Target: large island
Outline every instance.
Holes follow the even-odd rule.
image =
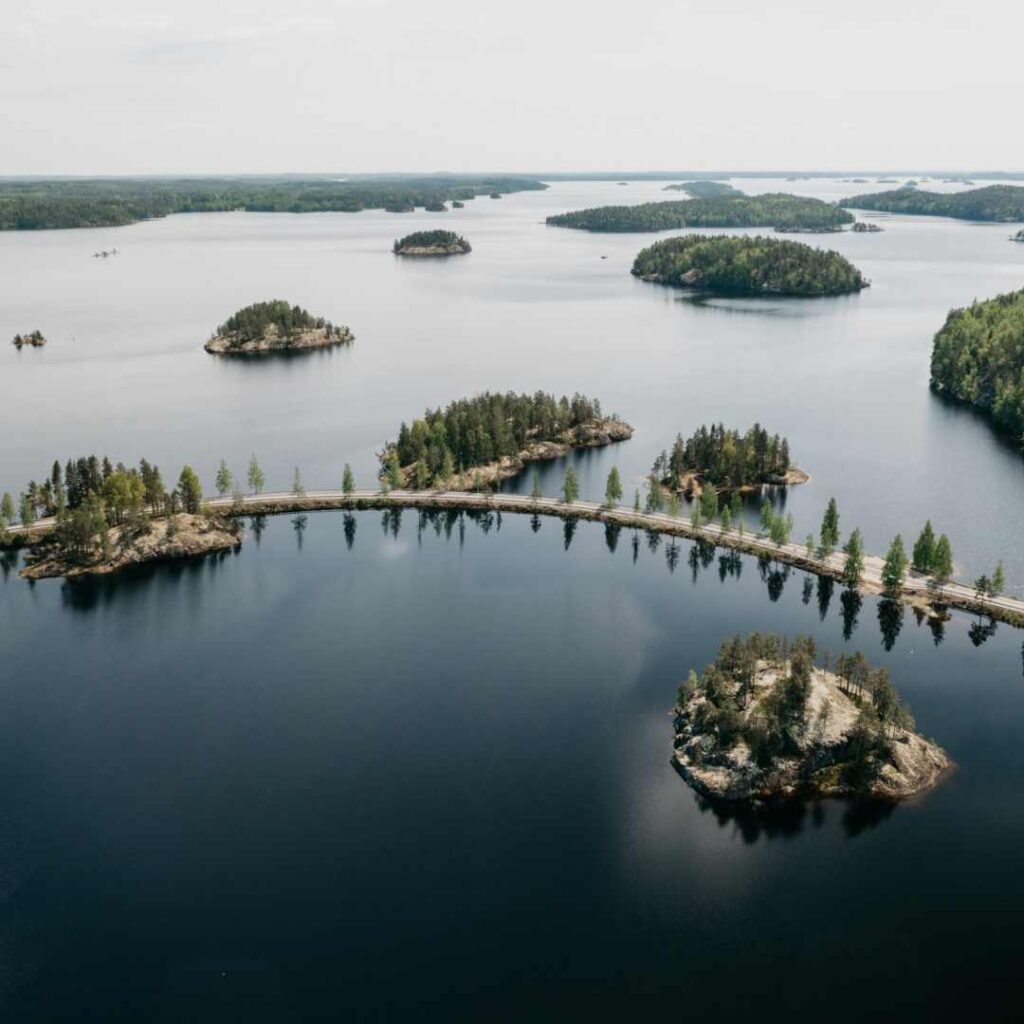
[[[448,256],[469,253],[472,247],[465,238],[447,230],[429,230],[412,233],[394,241],[392,250],[396,255],[414,257]]]
[[[931,387],[936,393],[977,408],[1024,450],[1024,290],[1001,295],[950,312],[944,325],[935,336],[931,361]]]
[[[545,223],[555,226],[574,228],[595,232],[647,232],[703,227],[716,228],[766,227],[782,232],[837,232],[855,219],[851,214],[835,205],[820,200],[778,193],[754,196],[738,195],[640,204],[632,206],[607,206],[549,216]]]
[[[1010,185],[994,185],[955,193],[938,193],[907,186],[894,190],[854,196],[842,201],[843,207],[907,214],[941,216],[978,221],[1007,222],[1024,221],[1024,188]]]
[[[312,315],[302,308],[281,299],[251,305],[240,310],[217,328],[214,335],[203,345],[207,352],[223,355],[256,356],[284,352],[301,351],[349,344],[355,339],[349,328]]]
[[[860,796],[896,800],[923,792],[936,784],[953,766],[943,749],[914,732],[914,721],[895,691],[886,669],[872,669],[862,655],[841,655],[832,662],[827,655],[818,666],[814,641],[803,636],[791,642],[777,636],[754,634],[746,639],[736,636],[724,642],[715,661],[699,675],[694,670],[680,687],[675,714],[675,767],[689,784],[706,796],[735,802],[784,797]]]
[[[441,485],[450,489],[481,489],[521,474],[527,463],[555,459],[575,449],[600,447],[632,437],[633,427],[614,416],[604,416],[599,402],[578,394],[571,399],[537,392],[532,395],[490,392],[450,403],[446,409],[428,410],[410,426],[402,422],[397,439],[389,443],[380,454],[383,481],[391,486],[424,488]]]
[[[667,239],[642,250],[637,256],[632,267],[633,275],[645,281],[693,289],[707,293],[740,296],[770,295],[812,297],[841,295],[859,291],[869,283],[855,266],[837,252],[820,250],[801,243],[764,237],[707,236],[694,234]]]

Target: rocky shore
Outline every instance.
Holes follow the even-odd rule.
[[[880,233],[885,229],[874,223],[861,221],[857,221],[853,225],[851,229],[854,233]]]
[[[680,689],[680,701],[675,710],[675,766],[683,778],[703,795],[730,802],[797,796],[866,796],[893,801],[916,795],[934,786],[953,766],[946,752],[912,730],[913,720],[895,703],[890,717],[880,720],[871,693],[874,674],[856,686],[821,667],[813,667],[798,688],[794,683],[793,662],[757,659],[744,682],[716,663],[699,680],[694,674]]]
[[[338,326],[312,328],[292,334],[283,334],[272,324],[264,332],[262,337],[257,339],[244,339],[231,335],[215,335],[203,345],[207,352],[220,355],[261,355],[280,352],[303,351],[349,344],[355,339],[348,327]]]
[[[718,493],[729,494],[736,491],[742,494],[757,493],[764,485],[775,486],[794,486],[808,482],[811,478],[809,474],[796,467],[791,467],[783,474],[770,476],[756,483],[746,484],[736,488],[718,487]],[[699,497],[703,492],[704,488],[699,479],[698,475],[694,473],[686,473],[680,477],[680,484],[677,493],[691,497]],[[665,477],[660,481],[663,487],[670,487],[671,481],[670,477]]]
[[[413,257],[442,257],[470,253],[473,249],[467,239],[450,231],[442,230],[433,230],[413,233],[395,241],[392,250],[395,255]]]
[[[32,548],[31,561],[18,573],[21,577],[32,580],[48,578],[108,574],[135,565],[193,558],[236,549],[241,545],[241,531],[235,522],[224,519],[183,513],[168,517],[144,520],[134,527],[116,527],[108,530],[106,543],[97,544],[91,553],[84,555],[74,554],[61,548],[52,535]]]
[[[37,347],[42,347],[47,344],[47,340],[38,329],[26,334],[16,334],[12,340],[12,344],[19,350],[24,346]]]

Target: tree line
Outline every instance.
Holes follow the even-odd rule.
[[[605,206],[549,216],[546,221],[550,225],[599,232],[647,232],[701,227],[715,228],[766,227],[782,231],[840,231],[843,225],[853,222],[854,217],[838,206],[821,200],[778,193],[749,196],[739,193],[734,196],[707,197],[646,203],[630,206]]]
[[[459,247],[468,253],[472,248],[465,238],[451,231],[437,229],[414,232],[394,241],[393,246],[393,252],[397,254],[407,247],[429,247],[433,246],[448,247]]]
[[[695,234],[666,239],[643,249],[635,258],[631,274],[645,280],[737,296],[752,295],[828,296],[855,292],[867,286],[867,281],[856,267],[838,252],[822,250],[801,243],[764,237],[707,236]]]
[[[275,328],[280,337],[290,338],[303,331],[324,329],[329,337],[347,337],[348,329],[323,318],[314,316],[298,305],[292,305],[284,300],[273,300],[251,304],[238,311],[217,327],[215,334],[239,342],[263,340],[269,328]]]
[[[687,475],[693,474],[701,484],[721,489],[730,489],[769,483],[783,477],[791,465],[788,439],[777,434],[771,435],[757,422],[742,435],[735,429],[727,429],[720,423],[700,427],[687,439],[678,434],[670,452],[662,452],[653,464],[652,475],[672,490],[678,491]]]
[[[453,401],[444,409],[428,410],[410,425],[402,422],[396,441],[389,442],[381,456],[385,478],[393,486],[402,486],[404,470],[409,469],[412,485],[423,487],[449,479],[457,473],[492,463],[505,457],[515,457],[531,443],[562,440],[578,427],[602,418],[600,402],[579,394],[559,398],[539,391],[532,395],[486,392],[471,398]]]
[[[496,191],[513,192],[547,188],[542,182],[525,177],[457,175],[392,175],[384,176],[358,176],[342,181],[330,179],[254,178],[158,179],[24,180],[0,182],[0,230],[24,230],[116,226],[177,213],[216,212],[243,210],[254,212],[355,212],[366,209],[408,210],[417,207],[438,206],[449,200],[462,201]]]
[[[992,185],[955,193],[937,193],[913,187],[905,187],[889,191],[854,196],[842,201],[844,207],[908,214],[941,216],[978,221],[1017,222],[1024,220],[1024,188],[1010,185]]]

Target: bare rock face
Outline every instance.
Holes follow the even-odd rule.
[[[889,730],[884,752],[876,744],[869,758],[857,761],[863,746],[863,702],[848,694],[837,675],[813,668],[801,722],[789,734],[788,750],[768,762],[758,757],[743,738],[742,726],[754,720],[766,703],[777,699],[776,691],[788,674],[785,667],[758,665],[749,705],[740,714],[742,721],[726,741],[715,723],[715,708],[699,688],[675,708],[675,766],[684,779],[703,795],[727,801],[742,801],[802,795],[821,796],[857,795],[897,801],[932,788],[953,766],[944,750],[906,727]]]
[[[241,534],[236,524],[222,519],[184,513],[168,517],[144,520],[135,527],[116,527],[109,530],[106,555],[101,544],[95,545],[93,551],[83,556],[62,550],[54,541],[50,540],[39,546],[38,556],[20,571],[20,577],[32,579],[108,574],[133,565],[198,557],[212,553],[237,549],[241,544]]]
[[[210,353],[224,355],[261,355],[280,352],[301,351],[350,344],[354,339],[352,332],[346,327],[341,326],[313,328],[290,335],[281,334],[275,325],[271,325],[264,332],[263,337],[256,339],[244,339],[230,335],[216,335],[204,344],[204,349]]]

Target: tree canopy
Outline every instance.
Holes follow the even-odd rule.
[[[745,194],[725,182],[710,180],[699,180],[667,185],[664,190],[685,192],[693,198],[709,198],[741,196]]]
[[[393,252],[398,253],[407,248],[416,247],[435,247],[458,248],[466,252],[471,251],[471,246],[465,238],[451,231],[443,230],[425,230],[411,233],[395,241],[393,245]]]
[[[854,196],[842,201],[844,207],[909,214],[941,216],[980,221],[1012,222],[1024,220],[1024,188],[1010,185],[993,185],[952,194],[931,192],[914,187],[905,187],[894,190]]]
[[[802,243],[764,237],[705,236],[693,234],[660,241],[641,251],[634,260],[632,275],[650,281],[732,295],[832,296],[858,291],[869,284],[856,267],[837,252],[817,249]]]
[[[935,336],[931,361],[931,386],[938,393],[974,406],[990,417],[998,429],[1010,435],[1024,448],[1024,290],[1001,295],[950,312],[944,325]]]
[[[546,219],[549,225],[574,228],[597,232],[645,232],[700,227],[724,228],[731,227],[769,227],[781,231],[837,231],[854,220],[853,216],[836,205],[821,200],[778,193],[769,193],[756,196],[737,195],[646,203],[632,206],[606,206],[550,216]]]
[[[298,305],[292,305],[284,300],[272,300],[253,304],[238,311],[217,327],[215,334],[230,339],[233,343],[241,344],[247,341],[257,341],[264,338],[269,328],[275,328],[279,337],[290,338],[304,331],[315,330],[326,330],[328,336],[342,338],[348,335],[347,328],[333,324],[321,317],[316,317]]]
[[[678,434],[670,453],[662,452],[652,467],[652,475],[674,490],[679,490],[684,477],[693,473],[701,483],[718,488],[737,488],[778,481],[791,467],[788,438],[772,435],[757,422],[742,435],[735,429],[727,429],[720,423],[702,426],[686,439]]]

